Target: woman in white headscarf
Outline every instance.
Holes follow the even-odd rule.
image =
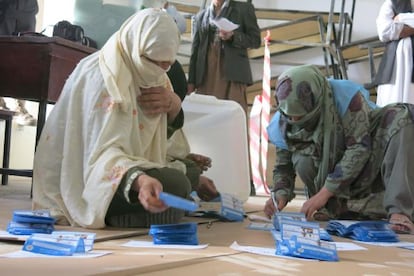
[[[146,227],[155,223],[176,223],[184,215],[183,211],[167,207],[158,197],[161,190],[184,198],[188,197],[193,185],[198,185],[198,174],[177,159],[185,157],[189,152],[188,144],[180,130],[176,131],[171,139],[167,140],[172,131],[181,128],[183,121],[180,98],[173,92],[166,73],[176,57],[180,41],[179,30],[171,17],[160,9],[145,9],[130,17],[99,51],[82,60],[67,80],[60,97],[48,118],[35,154],[33,183],[33,209],[49,209],[58,223],[91,228],[101,228],[107,225],[122,227]]]

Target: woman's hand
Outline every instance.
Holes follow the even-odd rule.
[[[138,192],[138,199],[142,205],[145,209],[152,213],[157,213],[165,211],[168,207],[163,201],[159,199],[159,194],[163,191],[162,186],[160,182],[156,178],[143,174],[138,177],[134,182],[133,189]]]
[[[264,208],[264,212],[267,217],[270,218],[279,210],[279,211],[283,210],[286,206],[287,204],[287,199],[284,197],[280,197],[276,198],[277,206],[277,210],[276,207],[272,198],[270,197],[266,202]]]
[[[204,176],[200,176],[199,179],[199,184],[195,190],[196,190],[198,197],[204,201],[209,201],[219,196],[219,194],[213,181],[210,179]]]
[[[334,196],[334,194],[326,189],[324,186],[320,191],[304,203],[301,209],[301,212],[305,214],[307,219],[308,220],[314,219],[313,218],[313,214],[321,208],[326,204],[330,197]]]
[[[172,102],[171,92],[167,88],[160,86],[156,87],[146,88],[141,88],[141,95],[137,96],[137,102],[146,115],[157,115],[162,113],[166,113],[170,110]]]
[[[137,96],[137,102],[145,114],[149,116],[153,116],[165,113],[169,114],[168,115],[168,121],[172,122],[181,110],[181,100],[177,94],[170,90],[161,86],[156,87],[146,88],[141,88],[141,95]]]
[[[190,153],[186,158],[193,161],[199,166],[202,171],[203,172],[208,170],[208,168],[211,168],[212,162],[211,158],[198,154]]]

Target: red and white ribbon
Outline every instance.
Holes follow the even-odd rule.
[[[262,94],[255,96],[254,102],[250,113],[249,128],[251,169],[252,171],[252,178],[257,194],[269,194],[269,188],[267,184],[267,164],[268,142],[268,136],[267,129],[270,119],[270,98],[271,92],[270,83],[271,79],[270,56],[269,46],[270,38],[270,33],[268,30],[265,39],[264,61],[262,87]]]

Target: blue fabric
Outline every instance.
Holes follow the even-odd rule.
[[[370,107],[373,109],[377,108],[376,104],[369,100],[369,92],[362,86],[353,82],[348,80],[328,79],[329,82],[332,89],[335,102],[339,115],[342,118],[346,112],[351,101],[357,92],[361,92],[361,93],[367,101]]]
[[[267,128],[268,135],[269,141],[273,144],[278,148],[285,149],[287,150],[287,146],[279,127],[280,113],[281,112],[277,111],[272,118]]]
[[[376,104],[369,100],[369,92],[362,86],[351,81],[347,80],[328,79],[332,89],[336,106],[340,117],[342,118],[345,114],[352,99],[358,91],[361,93],[367,101],[369,105],[372,109],[379,108]],[[269,140],[274,145],[278,148],[284,149],[288,149],[287,145],[283,137],[279,127],[280,113],[281,112],[277,111],[272,118],[267,129]]]

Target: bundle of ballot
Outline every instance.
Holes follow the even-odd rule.
[[[214,217],[224,221],[243,221],[245,214],[242,201],[234,195],[227,193],[222,193],[214,199],[210,201],[204,201],[198,198],[198,197],[194,191],[191,195],[198,204],[199,208],[195,211],[194,216]]]
[[[190,245],[198,245],[197,224],[193,222],[187,223],[172,224],[158,225],[151,225],[150,228],[149,233],[153,238],[153,244],[167,244]]]
[[[272,222],[273,226],[276,231],[280,231],[280,227],[282,220],[284,221],[288,220],[306,222],[307,220],[304,213],[298,212],[276,212],[272,218]],[[320,239],[326,241],[333,241],[332,237],[325,229],[320,227],[319,232]]]
[[[276,212],[272,217],[272,221],[275,230],[280,231],[280,226],[282,218],[283,219],[285,220],[288,219],[296,221],[307,221],[304,213],[298,212]]]
[[[336,244],[321,240],[320,230],[321,228],[319,223],[288,219],[282,217],[279,222],[280,230],[280,235],[275,235],[276,231],[272,232],[276,242],[276,255],[288,256],[295,257],[328,261],[338,261],[339,259],[337,253]]]
[[[25,242],[23,246],[23,250],[34,253],[57,256],[71,256],[75,254],[83,254],[93,249],[93,245],[95,238],[96,234],[87,232],[54,231],[50,234],[42,234],[36,233],[31,235]]]
[[[55,218],[51,217],[49,211],[43,210],[34,210],[36,211],[28,210],[15,210],[13,213],[12,220],[8,223],[7,230],[10,234],[19,235],[29,235],[35,233],[43,233],[50,234],[54,229]]]
[[[390,228],[387,222],[383,221],[364,221],[342,220],[332,220],[328,222],[326,229],[329,233],[339,236],[345,237],[360,241],[369,242],[395,242],[399,241],[397,234]]]

